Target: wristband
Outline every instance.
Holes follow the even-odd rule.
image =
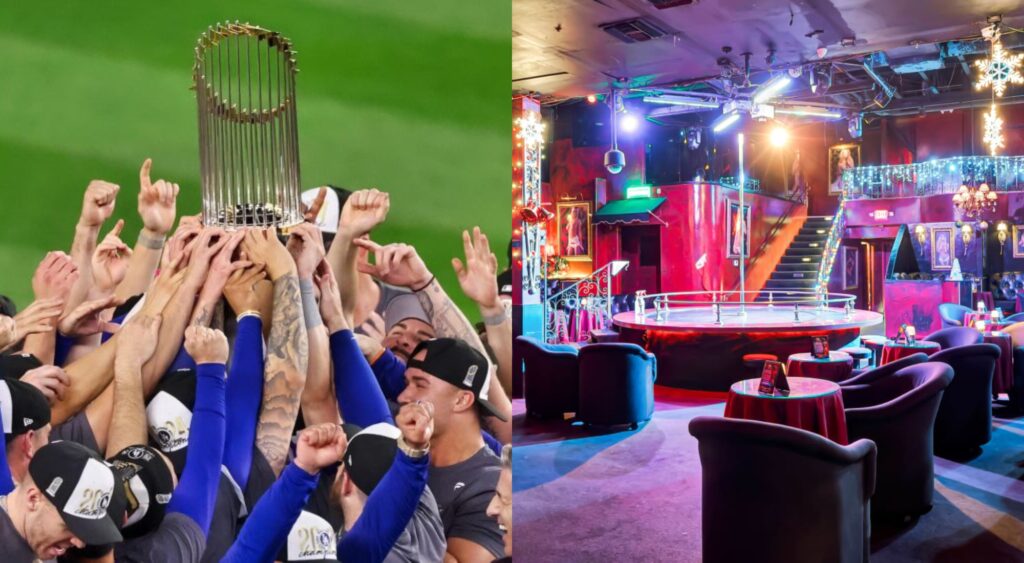
[[[427,288],[435,281],[436,277],[436,276],[432,275],[429,281],[421,287],[417,289],[412,289],[413,292],[419,292]]]
[[[158,250],[163,248],[166,240],[165,235],[158,238],[149,237],[142,232],[140,232],[137,240],[137,244],[149,249]]]
[[[314,287],[312,280],[306,279],[299,279],[299,286],[302,303],[303,314],[305,322],[305,326],[308,330],[322,325],[323,323],[315,297]]]
[[[483,321],[486,326],[497,326],[502,324],[508,319],[506,310],[502,306],[502,311],[497,314],[483,317]]]
[[[397,445],[399,449],[409,457],[413,459],[418,459],[428,455],[430,447],[428,443],[423,449],[414,448],[405,441],[404,436],[399,436],[397,440]]]
[[[245,317],[250,316],[254,316],[262,321],[262,317],[259,311],[250,309],[243,311],[236,316],[236,320],[240,320]]]

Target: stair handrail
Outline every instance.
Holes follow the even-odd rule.
[[[560,309],[577,310],[603,310],[608,319],[611,319],[612,298],[611,293],[612,267],[616,261],[611,261],[571,285],[544,299],[544,342],[552,342],[558,324],[556,316],[552,313]],[[594,295],[580,295],[580,288],[588,283],[594,283],[597,289]],[[580,315],[576,315],[575,321],[578,335],[579,331]],[[628,268],[627,262],[616,274]]]
[[[845,193],[841,196],[837,211],[833,219],[831,227],[822,252],[822,256],[816,278],[815,290],[820,293],[828,293],[828,285],[835,258],[841,245],[842,234],[845,230],[845,208],[846,200]]]
[[[805,185],[796,189],[790,197],[790,205],[784,213],[778,218],[770,231],[756,251],[751,257],[746,266],[749,273],[750,269],[764,253],[767,247],[769,242],[773,240],[775,236],[798,205],[802,205],[806,203],[806,198],[807,186]],[[740,280],[738,278],[731,290],[736,290],[740,284]]]

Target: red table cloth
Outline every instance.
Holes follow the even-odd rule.
[[[1011,337],[1008,333],[998,332],[984,332],[983,337],[984,343],[991,343],[999,346],[1001,351],[999,359],[997,361],[993,379],[993,395],[1005,392],[1009,392],[1013,384],[1012,345],[1012,341]]]
[[[995,308],[994,298],[992,292],[986,292],[977,292],[972,295],[972,300],[971,305],[976,306],[979,301],[984,302],[986,309],[990,311]]]
[[[799,353],[790,355],[787,364],[787,376],[792,377],[805,377],[823,379],[830,381],[839,382],[846,380],[851,376],[853,364],[853,357],[843,351],[830,351],[828,359],[816,359],[809,353]]]
[[[984,320],[986,324],[985,326],[986,330],[999,330],[1008,326],[1012,323],[993,322],[991,312],[982,313],[972,312],[965,314],[964,325],[966,327],[973,327],[978,320]]]
[[[924,353],[928,355],[938,352],[941,348],[939,344],[935,342],[923,341],[918,341],[913,344],[898,344],[893,341],[887,341],[883,348],[880,365],[884,365],[891,362],[916,353]]]
[[[759,378],[740,381],[731,386],[725,408],[725,417],[739,419],[753,420],[781,424],[813,432],[844,445],[849,442],[840,386],[833,382],[814,378],[786,377],[791,389],[789,395],[762,395],[758,393]]]

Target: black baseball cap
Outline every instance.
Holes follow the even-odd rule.
[[[71,532],[85,543],[91,545],[113,544],[122,541],[122,536],[108,509],[115,492],[116,478],[111,468],[94,452],[82,445],[67,441],[55,441],[39,449],[29,463],[29,474],[36,485],[54,506]]]
[[[182,368],[166,374],[160,381],[153,396],[146,407],[148,429],[151,443],[171,460],[176,474],[180,477],[184,468],[189,440],[192,412],[195,403],[196,373],[193,368]]]
[[[397,439],[401,434],[400,430],[392,424],[381,422],[372,425],[353,433],[347,427],[348,445],[343,459],[345,470],[354,484],[364,493],[369,495],[392,466],[397,452]]]
[[[42,364],[34,355],[25,353],[18,353],[16,354],[8,354],[0,356],[0,376],[8,378],[19,379],[28,371],[42,366]]]
[[[19,436],[31,430],[38,430],[51,422],[51,410],[46,398],[36,387],[16,379],[0,378],[0,413],[5,434],[10,437]]]
[[[125,497],[125,507],[121,514],[128,515],[122,530],[125,538],[133,538],[145,535],[157,529],[163,519],[174,489],[173,475],[158,450],[152,447],[139,445],[126,447],[108,460],[115,473],[119,477]]]
[[[406,368],[416,368],[445,381],[459,388],[472,391],[478,404],[487,414],[492,415],[503,421],[507,421],[507,417],[503,415],[488,400],[490,382],[489,365],[485,356],[464,341],[450,338],[438,338],[420,342],[411,355]],[[425,349],[427,355],[421,360],[412,359]]]

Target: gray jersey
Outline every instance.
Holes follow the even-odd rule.
[[[443,561],[446,549],[446,541],[437,503],[429,488],[425,488],[420,498],[414,515],[384,560],[385,563],[439,563]]]
[[[104,452],[100,452],[93,431],[84,410],[51,429],[50,442],[61,440],[74,442],[83,445],[104,457]]]
[[[487,516],[486,509],[494,495],[501,469],[500,460],[486,445],[466,461],[446,467],[431,467],[428,476],[428,484],[438,503],[446,538],[458,537],[481,545],[496,557],[504,556],[503,537],[495,519]]]
[[[3,561],[11,563],[31,563],[36,560],[35,553],[29,545],[17,531],[6,510],[6,497],[0,497],[0,503],[3,507],[0,511],[0,550],[3,554]]]
[[[198,563],[205,549],[206,539],[198,524],[189,517],[177,512],[170,512],[165,516],[158,529],[147,535],[118,544],[115,548],[115,558],[116,562],[147,563]]]

